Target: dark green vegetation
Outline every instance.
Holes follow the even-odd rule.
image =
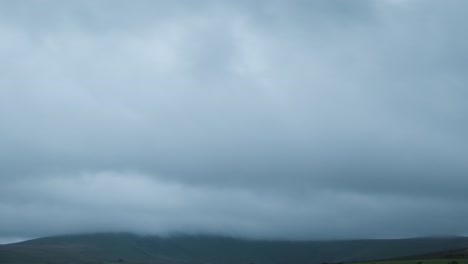
[[[429,253],[425,254],[401,257],[386,260],[376,261],[356,262],[352,264],[468,264],[468,249],[464,248],[462,249],[458,249],[436,252]]]
[[[29,263],[33,264],[46,263],[50,264],[59,263],[168,263],[181,264],[185,263],[202,264],[247,264],[251,263],[260,264],[308,264],[328,262],[359,261],[378,259],[389,259],[393,257],[414,255],[458,248],[468,248],[468,238],[430,238],[387,240],[316,241],[260,241],[208,236],[177,236],[166,238],[151,236],[143,237],[127,234],[95,234],[93,235],[82,235],[51,237],[32,240],[20,243],[0,246],[0,263]],[[415,258],[410,261],[406,260],[400,264],[418,264]],[[436,263],[427,261],[419,264],[449,264],[445,261]],[[468,264],[459,260],[457,264]],[[377,264],[377,260],[366,264]],[[460,259],[460,255],[453,258]],[[392,262],[399,261],[395,258]]]
[[[468,259],[425,259],[417,260],[419,259],[416,259],[412,260],[393,260],[381,261],[361,262],[357,262],[351,264],[468,264]]]

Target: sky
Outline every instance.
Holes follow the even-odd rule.
[[[0,243],[28,238],[65,234],[104,232],[131,232],[139,234],[168,235],[175,233],[223,235],[259,239],[286,239],[299,240],[414,237],[419,236],[468,235],[468,191],[468,68],[467,1],[459,0],[278,0],[122,1],[0,0]]]

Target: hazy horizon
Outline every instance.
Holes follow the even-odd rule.
[[[188,233],[157,234],[141,234],[130,232],[123,232],[105,232],[83,233],[78,233],[58,234],[50,236],[32,237],[27,238],[23,237],[22,238],[18,237],[2,238],[0,241],[0,245],[5,245],[23,242],[38,239],[59,237],[92,236],[106,235],[113,236],[133,236],[141,238],[149,238],[153,237],[166,238],[182,238],[186,237],[219,238],[232,239],[246,241],[278,241],[287,242],[285,241],[294,242],[326,242],[343,241],[382,240],[395,240],[418,239],[432,239],[455,238],[468,238],[468,236],[447,235],[431,236],[406,237],[380,238],[360,238],[358,239],[354,238],[332,239],[315,239],[311,238],[301,239],[269,238],[250,238],[242,236],[238,236],[218,234]]]
[[[444,236],[467,236],[468,202],[468,88],[468,38],[466,33],[468,1],[439,0],[291,0],[114,1],[0,0],[0,230],[0,241],[79,233],[124,232],[153,235],[176,233],[221,235],[257,239],[315,240]]]

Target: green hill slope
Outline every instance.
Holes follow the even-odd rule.
[[[240,264],[244,263],[267,264],[309,264],[327,262],[354,261],[377,259],[386,259],[395,257],[421,254],[458,248],[468,248],[468,238],[459,237],[455,238],[429,238],[386,240],[315,241],[268,241],[246,240],[222,237],[206,236],[177,236],[165,238],[150,236],[144,237],[128,234],[93,234],[89,235],[58,236],[32,240],[20,243],[0,246],[0,263],[10,264],[29,263],[33,264],[46,263],[50,264],[57,263],[161,263],[188,264]]]
[[[351,264],[468,264],[468,249],[465,248],[461,249],[457,249],[445,251],[433,252],[419,255],[407,256],[395,258],[384,260],[376,260],[364,262],[356,262]]]

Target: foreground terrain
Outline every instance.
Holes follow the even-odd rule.
[[[418,255],[401,257],[385,260],[359,262],[355,262],[351,264],[468,264],[468,249],[464,248],[462,249],[457,249],[435,252]]]
[[[0,264],[12,264],[29,263],[33,264],[76,263],[127,263],[208,264],[251,264],[303,264],[349,262],[372,264],[468,264],[468,259],[461,248],[468,248],[468,238],[461,237],[445,238],[427,238],[384,240],[315,241],[263,241],[207,236],[176,236],[164,238],[153,236],[144,237],[128,234],[92,234],[50,237],[43,238],[12,244],[0,246]],[[387,259],[384,261],[372,261],[378,259]],[[437,252],[430,254],[426,252]]]

